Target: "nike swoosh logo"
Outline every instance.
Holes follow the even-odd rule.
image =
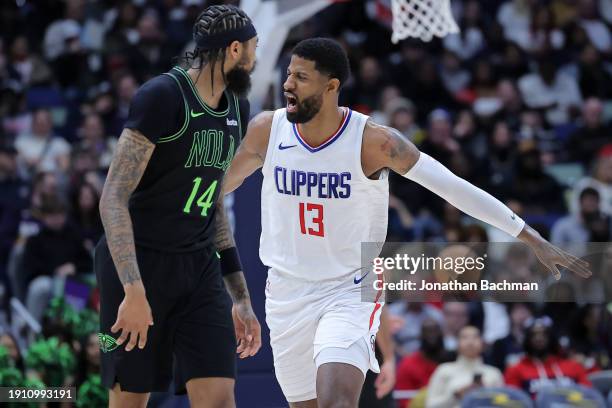
[[[293,145],[285,146],[282,145],[282,142],[278,144],[280,145],[278,146],[279,150],[283,150],[288,149],[294,147],[298,146],[297,145]]]
[[[206,112],[199,112],[197,113],[193,111],[193,110],[192,108],[190,113],[192,118],[194,118],[202,115]]]
[[[354,277],[354,284],[358,284],[369,274],[369,270],[366,274],[361,276],[360,278]]]

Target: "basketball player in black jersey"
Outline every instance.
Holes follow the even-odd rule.
[[[248,101],[240,99],[249,90],[251,73],[254,67],[257,35],[250,19],[243,11],[231,6],[210,6],[200,14],[193,29],[196,48],[187,58],[190,66],[185,69],[178,67],[145,83],[133,98],[128,119],[118,144],[103,191],[100,208],[105,234],[95,249],[95,269],[101,295],[101,325],[100,340],[103,384],[110,389],[110,407],[145,407],[150,392],[167,390],[173,375],[177,394],[187,392],[193,407],[234,407],[235,352],[242,358],[254,355],[260,347],[260,327],[251,307],[249,295],[231,232],[224,213],[221,191],[223,176],[246,129],[249,113]]]

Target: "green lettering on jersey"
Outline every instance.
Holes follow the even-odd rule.
[[[209,147],[207,150],[207,152],[204,164],[205,166],[209,167],[213,166],[219,156],[221,155],[223,138],[223,132],[215,130],[209,130],[207,138],[208,139],[207,143]]]
[[[229,134],[229,148],[226,158],[222,161],[221,157],[223,150],[223,141],[224,131],[211,129],[194,132],[192,146],[190,150],[189,155],[185,164],[185,168],[206,166],[207,167],[214,167],[225,171],[231,162],[234,155],[235,144],[233,136]]]
[[[226,171],[230,164],[234,156],[234,148],[235,150],[234,139],[233,137],[230,133],[230,143],[228,151],[228,153],[225,160],[221,163],[220,164],[219,168],[220,168],[224,171]]]
[[[195,160],[195,167],[200,167],[203,159],[206,155],[208,146],[207,139],[208,131],[196,131],[193,135],[193,140],[192,145],[187,161],[185,165],[186,169],[193,166]]]

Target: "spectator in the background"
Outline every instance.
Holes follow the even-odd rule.
[[[582,49],[577,66],[579,84],[583,97],[594,97],[606,99],[612,98],[612,73],[606,68],[598,51],[592,44],[588,44]]]
[[[87,183],[81,183],[74,191],[72,195],[72,211],[71,218],[77,230],[77,232],[85,247],[92,253],[95,245],[103,233],[103,229],[99,212],[99,195],[95,187]]]
[[[579,194],[587,187],[591,187],[598,191],[600,198],[600,208],[603,213],[612,217],[612,144],[604,146],[598,155],[598,157],[594,164],[592,175],[583,178],[573,185],[572,210],[575,214],[579,209]]]
[[[509,188],[513,180],[516,163],[517,154],[513,134],[507,123],[503,121],[498,121],[494,125],[490,138],[489,147],[487,155],[486,166],[488,167],[482,176],[491,194],[503,201],[509,198]]]
[[[83,17],[83,10],[84,2],[81,0],[71,0],[64,3],[63,18],[53,21],[47,28],[44,38],[44,44],[45,56],[50,60],[54,60],[65,53],[69,53],[74,45],[74,40],[80,37],[82,28],[78,21]]]
[[[519,79],[518,86],[525,102],[528,107],[545,111],[546,120],[552,125],[560,125],[568,123],[571,118],[571,111],[579,107],[582,102],[582,97],[576,79],[566,74],[557,71],[557,66],[552,55],[544,54],[538,60],[538,68],[537,72],[527,74]]]
[[[503,53],[497,65],[497,72],[500,77],[513,78],[519,78],[529,72],[529,67],[527,61],[526,55],[516,43],[509,42],[511,43],[504,43]]]
[[[385,81],[382,75],[382,71],[379,62],[375,57],[367,56],[360,61],[356,80],[351,88],[347,89],[349,94],[348,99],[351,106],[360,112],[368,114],[376,109],[378,102],[380,91],[385,87]]]
[[[467,326],[460,329],[458,341],[458,356],[455,362],[444,363],[438,366],[432,376],[427,391],[427,408],[440,408],[459,407],[462,399],[468,392],[477,388],[503,386],[503,375],[497,368],[482,363],[482,354],[484,345],[478,328],[471,326]]]
[[[42,222],[42,227],[38,234],[29,238],[26,243],[23,255],[23,262],[20,272],[21,277],[29,287],[26,303],[29,311],[39,322],[42,317],[52,294],[54,277],[64,278],[79,273],[90,271],[92,259],[90,254],[85,248],[82,241],[74,230],[67,222],[68,212],[65,204],[58,196],[46,196],[38,212]]]
[[[487,155],[487,143],[486,136],[480,131],[474,115],[472,111],[468,109],[459,111],[453,130],[453,137],[459,142],[462,151],[471,159],[475,159],[479,161]],[[472,167],[476,167],[476,163],[472,163]]]
[[[435,307],[427,303],[400,301],[395,302],[388,306],[390,317],[390,322],[396,345],[397,353],[401,356],[405,356],[414,352],[419,348],[421,336],[421,328],[424,321],[428,320],[432,320],[441,324],[443,320],[441,312]]]
[[[49,172],[40,172],[33,177],[32,190],[30,197],[30,209],[34,211],[34,212],[41,207],[45,198],[62,194],[60,190],[60,186],[58,178],[55,173]]]
[[[583,189],[579,196],[579,212],[575,214],[570,214],[558,220],[552,227],[550,241],[555,245],[564,248],[576,250],[580,249],[581,254],[585,244],[591,240],[590,225],[593,221],[602,216],[600,209],[600,197],[598,191],[590,187]]]
[[[459,335],[463,328],[468,325],[469,321],[468,304],[464,302],[445,302],[443,306],[443,313],[444,319],[443,328],[445,349],[449,351],[454,351],[458,349]]]
[[[138,30],[136,28],[141,9],[133,2],[122,2],[117,8],[112,9],[107,12],[107,18],[111,20],[112,24],[110,28],[107,32],[104,41],[104,48],[106,53],[112,56],[110,60],[116,60],[122,58],[119,53],[138,41]]]
[[[13,244],[17,237],[20,219],[22,210],[27,207],[27,201],[29,193],[29,187],[24,180],[19,177],[17,170],[16,157],[17,153],[15,149],[11,147],[0,147],[0,284],[4,284],[5,288],[11,288],[6,273],[6,267]]]
[[[392,82],[398,86],[404,96],[410,97],[411,92],[418,69],[421,67],[428,55],[422,43],[416,40],[409,39],[402,41],[400,48],[399,58],[395,60],[391,60],[392,66],[391,65]],[[415,95],[416,97],[421,98],[421,95]],[[429,68],[432,68],[431,63]],[[419,107],[420,110],[424,108]]]
[[[567,145],[567,150],[572,160],[578,161],[587,166],[593,162],[598,151],[605,145],[610,143],[612,139],[612,128],[605,123],[603,119],[603,105],[601,100],[597,98],[588,98],[582,108],[581,124],[575,132],[570,135]]]
[[[580,21],[580,25],[584,28],[590,40],[599,51],[606,53],[612,52],[612,37],[608,28],[601,20],[598,15],[597,0],[578,0],[578,9]]]
[[[469,85],[471,78],[470,72],[463,67],[461,61],[453,51],[447,50],[442,54],[440,65],[440,77],[446,89],[449,93],[457,98],[460,97],[460,93]]]
[[[77,367],[74,384],[78,387],[92,375],[99,375],[100,371],[100,347],[97,333],[91,333],[80,341],[80,349],[77,362]]]
[[[519,126],[518,118],[520,113],[524,108],[523,102],[517,88],[515,83],[510,79],[505,78],[499,81],[497,85],[496,96],[501,105],[500,109],[496,112],[495,117],[497,121],[505,121],[512,129],[517,130]]]
[[[553,50],[558,50],[563,48],[565,42],[565,38],[563,32],[557,28],[552,11],[546,6],[541,5],[536,8],[531,22],[529,31],[526,37],[519,39],[519,44],[527,51],[536,54]]]
[[[516,43],[520,43],[521,39],[526,37],[529,30],[533,8],[536,6],[536,0],[510,0],[502,4],[497,13],[497,20],[503,27],[505,38]]]
[[[582,365],[589,373],[605,369],[610,363],[610,350],[609,352],[606,336],[608,333],[602,330],[604,328],[602,319],[603,311],[600,305],[591,304],[579,307],[570,318],[569,328],[570,344],[570,351],[571,357]]]
[[[508,313],[510,318],[510,333],[505,337],[494,342],[489,352],[490,357],[488,361],[494,366],[503,371],[509,366],[516,364],[523,355],[523,344],[526,330],[525,323],[534,316],[530,304],[513,302],[507,304]]]
[[[82,39],[91,38],[91,35],[85,36],[83,28],[84,10],[85,3],[84,0],[67,0],[64,5],[64,18],[53,22],[47,29],[44,39],[44,48],[46,53],[46,57],[50,60],[53,70],[54,76],[61,86],[65,88],[74,87],[85,84],[90,73],[88,57],[86,46],[82,43]]]
[[[25,367],[24,360],[19,347],[17,340],[14,335],[8,332],[3,332],[5,333],[0,334],[0,346],[4,347],[6,348],[10,358],[17,369],[23,373],[25,373]]]
[[[469,89],[469,94],[465,99],[466,102],[473,103],[478,103],[479,99],[484,98],[491,98],[495,96],[496,92],[496,79],[492,63],[486,60],[479,60],[474,65],[471,77],[472,79]]]
[[[98,166],[103,169],[108,169],[111,162],[113,153],[117,140],[113,137],[107,137],[102,119],[99,115],[93,113],[86,116],[83,120],[81,128],[81,148],[90,152],[98,159]]]
[[[450,361],[450,355],[444,348],[443,336],[439,322],[432,319],[425,319],[422,323],[420,341],[420,348],[402,359],[398,367],[397,374],[397,379],[395,389],[403,391],[418,391],[427,386],[431,376],[439,364]],[[397,400],[401,407],[408,407],[407,402],[410,400]]]
[[[12,41],[9,70],[23,86],[28,86],[50,82],[52,78],[52,73],[47,63],[38,55],[30,52],[28,41],[25,36],[18,36]]]
[[[560,27],[565,27],[572,22],[576,20],[578,11],[577,12],[576,3],[578,3],[574,0],[552,0],[550,3],[550,8],[554,15],[556,23]]]
[[[390,242],[406,242],[411,241],[415,238],[414,223],[414,218],[404,203],[394,195],[390,193],[389,198],[388,224],[387,239]]]
[[[530,141],[522,145],[523,149],[526,146],[530,147],[534,145],[541,149],[542,151],[546,151],[547,143],[553,136],[549,130],[547,130],[541,114],[538,110],[524,110],[520,115],[520,128],[517,135],[520,142]]]
[[[95,187],[96,191],[101,193],[104,181],[106,169],[99,167],[98,159],[92,151],[81,149],[74,149],[72,156],[71,178],[69,183],[72,189],[74,189],[84,181]]]
[[[446,49],[452,51],[463,60],[469,60],[476,56],[486,45],[485,37],[482,31],[480,5],[478,1],[474,0],[464,1],[463,10],[463,14],[458,23],[460,28],[460,32],[447,35],[443,39],[443,44]]]
[[[120,76],[116,83],[116,104],[113,118],[109,118],[106,128],[109,135],[118,138],[128,117],[130,103],[135,93],[138,88],[138,84],[133,75],[127,73]]]
[[[403,78],[403,85],[402,90],[403,94],[412,100],[419,100],[418,108],[419,120],[423,120],[435,109],[442,106],[449,108],[454,108],[456,104],[451,94],[446,90],[440,77],[434,60],[427,58],[420,63],[415,69],[415,76],[409,76],[405,73],[402,74]]]
[[[533,396],[544,387],[569,385],[577,383],[587,386],[591,385],[586,375],[585,368],[575,361],[561,356],[558,342],[551,329],[552,321],[547,316],[533,320],[527,329],[523,345],[526,355],[516,364],[507,368],[505,372],[505,378],[506,384],[519,388]]]
[[[157,14],[152,11],[146,11],[140,18],[137,25],[138,33],[138,42],[129,48],[129,64],[131,71],[135,73],[139,80],[145,81],[154,76],[169,69],[173,54],[167,45],[165,35],[160,26]]]
[[[414,105],[410,100],[403,98],[395,98],[388,102],[386,112],[389,119],[389,126],[390,126],[398,130],[409,140],[416,144],[420,144],[424,140],[425,135],[416,122],[416,113]]]
[[[393,85],[388,85],[381,89],[380,94],[379,102],[376,110],[369,115],[377,122],[385,125],[389,125],[390,121],[390,116],[388,111],[390,103],[396,99],[401,97],[401,91],[397,86]]]
[[[512,190],[513,196],[520,201],[524,208],[525,214],[564,214],[566,209],[563,193],[563,189],[559,183],[551,176],[544,171],[539,150],[532,145],[526,145],[519,154],[516,167]]]
[[[70,151],[71,147],[64,139],[53,134],[53,126],[50,112],[46,109],[38,109],[34,114],[32,120],[32,128],[30,132],[19,134],[15,142],[15,146],[19,154],[19,158],[27,174],[32,175],[37,172],[65,172],[69,166]]]
[[[430,155],[443,164],[447,166],[449,165],[452,155],[460,150],[460,145],[452,136],[452,125],[451,116],[448,111],[441,109],[435,109],[429,116],[429,126],[427,131],[426,138],[420,147],[420,150]]]
[[[174,47],[181,48],[192,40],[192,22],[196,20],[204,5],[204,0],[165,0],[162,5],[164,8],[163,18],[165,17],[164,29],[168,36],[168,40]]]

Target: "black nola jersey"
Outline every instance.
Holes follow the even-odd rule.
[[[238,146],[248,119],[248,102],[239,99],[233,94],[226,91],[222,97],[218,109],[214,110],[205,104],[198,95],[194,83],[185,70],[176,66],[170,71],[147,82],[139,90],[132,102],[126,127],[138,130],[156,144],[154,151],[141,180],[131,197],[129,205],[136,244],[165,251],[189,251],[199,249],[211,243],[215,232],[215,203],[220,193],[223,176],[231,161]]]

